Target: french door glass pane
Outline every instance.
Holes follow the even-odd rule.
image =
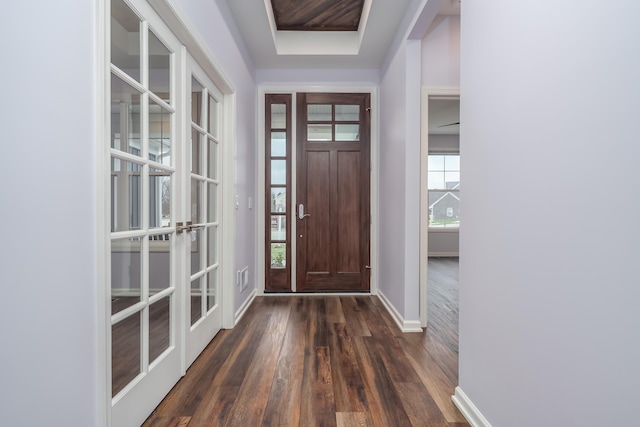
[[[204,184],[200,181],[195,179],[191,179],[191,220],[194,224],[199,223],[202,216],[202,209],[201,205],[202,195],[202,186]]]
[[[271,243],[271,268],[286,268],[286,243]]]
[[[150,100],[149,103],[149,159],[167,166],[171,165],[172,144],[171,141],[171,113]]]
[[[191,249],[190,253],[191,261],[191,275],[195,274],[204,268],[202,261],[201,253],[203,246],[202,242],[204,242],[203,237],[204,229],[198,229],[191,232]]]
[[[217,263],[217,226],[212,226],[207,228],[207,266],[211,266]]]
[[[207,310],[211,309],[216,305],[217,285],[217,276],[218,272],[217,268],[210,271],[207,276]]]
[[[218,144],[214,140],[210,139],[208,141],[208,157],[207,172],[207,176],[212,179],[217,179],[218,170],[217,166],[218,152]]]
[[[171,173],[150,167],[149,186],[149,228],[171,227]]]
[[[335,141],[359,141],[360,137],[359,132],[360,134],[359,125],[357,124],[335,124]]]
[[[119,239],[111,241],[111,296],[112,314],[115,314],[139,302],[141,295],[141,243],[140,238],[131,238],[127,239]]]
[[[286,132],[271,132],[271,157],[284,157],[287,155],[286,148]]]
[[[116,395],[141,372],[141,350],[140,346],[141,326],[141,312],[137,312],[112,326],[112,396]]]
[[[286,185],[286,160],[271,160],[271,185]]]
[[[286,223],[286,216],[282,215],[271,215],[271,240],[281,240],[286,241],[286,230],[287,232]]]
[[[149,362],[151,363],[161,355],[165,350],[169,348],[171,335],[170,332],[170,295],[150,305],[149,310]]]
[[[140,170],[140,165],[119,159],[112,158],[111,163],[111,205],[112,231],[123,231],[137,229],[141,228],[141,217],[142,204],[141,191],[142,193]]]
[[[279,213],[286,212],[287,203],[286,198],[286,187],[271,187],[271,212],[277,212]]]
[[[271,104],[271,129],[286,129],[286,104]]]
[[[150,295],[154,295],[159,292],[170,287],[171,271],[171,244],[172,234],[165,234],[163,235],[150,236],[149,269],[149,291]],[[163,239],[161,240],[154,240],[156,239]]]
[[[194,77],[192,77],[191,86],[191,110],[192,122],[202,127],[203,127],[202,108],[202,93],[204,88],[202,84]]]
[[[218,138],[218,119],[217,121],[218,114],[218,102],[211,96],[209,96],[208,105],[208,118],[207,129],[210,134]]]
[[[191,282],[190,302],[191,310],[191,325],[195,324],[202,316],[202,292],[201,283],[202,277]]]
[[[191,171],[192,173],[201,175],[201,169],[200,160],[202,156],[201,134],[193,128],[191,139]]]
[[[168,103],[171,103],[170,96],[170,80],[171,82],[170,69],[171,53],[152,31],[149,31],[148,45],[149,53],[149,89]]]
[[[332,124],[307,124],[307,141],[332,141]]]
[[[113,64],[136,80],[140,82],[141,68],[140,53],[141,49],[140,34],[140,20],[136,14],[131,10],[123,0],[111,0],[111,63]]]
[[[308,121],[332,121],[332,105],[310,104],[308,107]]]
[[[359,121],[360,115],[360,105],[335,105],[335,121]]]
[[[141,94],[135,89],[113,74],[111,77],[111,148],[136,155],[141,155]]]
[[[215,222],[217,219],[217,184],[213,183],[207,183],[208,206],[207,213],[207,222]]]

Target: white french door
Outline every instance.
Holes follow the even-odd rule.
[[[105,10],[109,20],[106,43],[109,61],[108,70],[106,127],[110,131],[103,150],[108,178],[106,201],[109,215],[105,254],[108,307],[106,312],[108,329],[106,350],[110,425],[119,427],[140,426],[221,327],[220,285],[222,268],[219,262],[221,247],[221,152],[222,94],[197,64],[189,57],[185,48],[144,0],[105,0]]]

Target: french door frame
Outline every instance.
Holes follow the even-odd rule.
[[[370,254],[371,270],[369,294],[376,295],[378,287],[378,179],[379,172],[378,163],[378,89],[376,85],[360,86],[334,85],[321,86],[315,85],[263,85],[258,88],[258,181],[257,205],[260,209],[258,213],[257,236],[258,241],[256,258],[257,262],[257,292],[261,295],[274,295],[273,293],[265,293],[266,267],[266,249],[264,244],[266,237],[266,229],[265,168],[266,153],[265,146],[265,117],[266,111],[265,94],[282,94],[291,95],[292,99],[291,141],[292,179],[290,200],[287,200],[288,208],[295,212],[297,188],[296,176],[297,164],[297,153],[296,94],[301,92],[310,93],[369,93],[371,98],[371,110],[370,123],[371,129],[370,152],[371,178],[370,187],[371,218],[370,235]],[[294,261],[297,250],[296,239],[292,237],[291,242],[292,263],[291,268],[291,293],[297,293],[296,283],[297,267]],[[296,236],[296,220],[291,220],[291,235]],[[286,295],[282,293],[275,293],[275,295]],[[362,292],[352,294],[363,295]],[[319,292],[314,295],[323,294]]]

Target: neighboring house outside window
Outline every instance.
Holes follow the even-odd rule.
[[[429,227],[436,228],[455,228],[459,227],[459,204],[460,200],[459,196],[460,180],[460,158],[459,154],[430,154],[428,160],[428,181],[429,203]]]

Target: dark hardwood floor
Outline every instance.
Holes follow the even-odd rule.
[[[457,260],[433,259],[430,264],[429,328],[421,333],[401,333],[378,298],[374,296],[259,296],[234,329],[220,332],[144,424],[152,427],[201,426],[425,426],[440,427],[469,426],[451,400],[457,380]]]

